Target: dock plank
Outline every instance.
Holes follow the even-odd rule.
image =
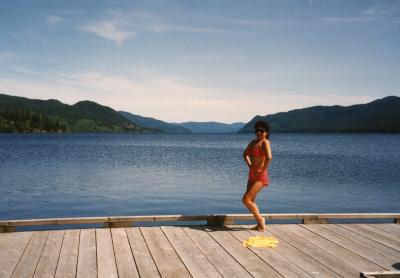
[[[289,278],[301,277],[308,278],[313,276],[307,273],[287,258],[276,251],[275,248],[247,248],[250,250],[267,263],[281,275],[284,277]],[[241,243],[245,240],[254,235],[248,231],[242,230],[234,230],[229,232]],[[261,232],[260,235],[264,235]]]
[[[396,249],[389,248],[369,238],[342,227],[338,225],[324,224],[319,226],[336,233],[346,238],[365,246],[370,248],[378,252],[384,256],[394,259],[400,260],[400,251],[394,250]]]
[[[369,226],[361,224],[346,224],[348,225],[339,224],[343,227],[349,230],[353,231],[369,238],[378,242],[394,249],[398,251],[400,251],[400,241],[397,237],[387,233],[383,234],[385,233],[382,231],[378,231],[374,230]]]
[[[208,232],[220,245],[254,277],[281,277],[281,275],[273,269],[270,265],[266,263],[255,254],[248,249],[247,248],[243,248],[242,244],[227,231],[222,229],[216,229]]]
[[[63,241],[60,254],[58,265],[56,271],[55,278],[71,278],[76,276],[76,270],[78,254],[79,242],[80,230],[65,230],[64,238]]]
[[[188,235],[184,231],[181,227],[161,227],[164,233],[175,250],[189,271],[192,277],[222,277],[221,275],[215,268],[201,251],[194,243]]]
[[[108,227],[103,229],[96,229],[97,250],[98,270],[98,278],[117,278],[118,275],[114,252],[110,229]]]
[[[11,233],[0,233],[0,246],[1,248],[2,244],[6,243],[8,240],[8,235]]]
[[[117,265],[118,275],[120,278],[135,278],[139,276],[131,250],[125,229],[123,228],[115,228],[111,229],[111,233],[113,242],[114,249],[116,262]]]
[[[160,275],[154,261],[146,244],[142,234],[139,228],[135,227],[131,228],[126,228],[126,231],[131,248],[136,264],[140,277],[160,277]]]
[[[77,278],[97,278],[97,255],[96,238],[96,234],[95,229],[82,229],[80,233],[79,247],[78,251],[77,274]]]
[[[34,232],[26,248],[13,273],[11,277],[19,278],[22,277],[31,277],[33,276],[46,241],[49,233],[48,231],[42,231],[38,232]]]
[[[41,255],[36,269],[34,274],[34,278],[41,277],[39,278],[54,277],[57,266],[60,253],[63,239],[64,235],[64,230],[58,231],[50,231],[46,242]]]
[[[7,278],[11,277],[13,270],[14,272],[15,267],[20,259],[30,240],[34,232],[16,232],[14,233],[10,233],[6,234],[2,237],[2,241],[0,243],[0,278]]]
[[[80,278],[111,277],[287,277],[359,277],[359,272],[377,272],[397,270],[400,259],[400,251],[397,247],[400,242],[396,224],[315,224],[311,225],[287,224],[269,224],[265,233],[249,230],[247,226],[212,227],[208,226],[164,227],[140,227],[23,232],[16,232],[0,234],[0,278],[21,277],[76,277]],[[272,235],[280,241],[276,248],[248,248],[242,246],[242,241],[253,235]]]
[[[342,260],[309,241],[299,236],[285,228],[281,225],[269,225],[268,230],[284,239],[292,245],[313,258],[340,275],[344,277],[358,277],[359,273],[358,269],[353,266],[345,261]]]
[[[202,252],[208,259],[219,271],[224,277],[233,277],[237,278],[246,277],[252,277],[239,263],[208,234],[205,227],[185,227],[184,230]]]
[[[398,224],[369,224],[369,225],[374,227],[378,229],[380,229],[393,235],[400,237],[400,225]]]
[[[317,225],[303,225],[291,228],[293,227],[288,227],[288,229],[307,239],[325,250],[355,266],[360,272],[372,272],[388,270],[392,269],[389,258],[381,257],[383,255],[373,250],[341,236]],[[319,240],[319,238],[323,238],[324,240]]]
[[[373,226],[374,225],[366,224],[353,224],[362,227],[368,230],[382,235],[383,236],[387,237],[392,239],[400,245],[400,239],[398,236],[394,235],[391,233],[378,228]],[[396,225],[398,225],[397,223]]]
[[[341,277],[340,275],[334,272],[330,269],[307,254],[298,249],[294,246],[292,246],[290,240],[288,241],[276,234],[270,233],[272,232],[268,230],[271,225],[267,225],[267,230],[262,233],[255,231],[249,230],[250,233],[254,235],[260,235],[273,236],[278,239],[279,243],[277,247],[274,250],[278,253],[287,258],[294,264],[295,264],[302,269],[307,273],[314,277]],[[244,226],[249,229],[250,227]]]
[[[162,231],[160,227],[144,227],[140,228],[151,254],[162,277],[191,277],[189,272],[175,251]]]
[[[343,231],[343,228],[337,225],[327,224],[329,225],[323,225],[303,226],[306,228],[313,231],[337,244],[342,246],[347,249],[365,258],[379,266],[387,270],[395,270],[392,266],[400,260],[400,253],[390,248],[385,247],[379,243],[376,242],[357,234],[351,233],[350,231],[346,230]],[[364,271],[370,271],[374,272],[374,270],[369,270],[365,269]],[[387,252],[389,250],[393,251],[391,254]],[[336,233],[335,231],[339,232],[340,234]]]

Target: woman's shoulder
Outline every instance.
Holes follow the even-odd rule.
[[[251,149],[255,147],[257,144],[257,140],[252,140],[248,143],[247,148],[247,149]]]
[[[257,142],[257,140],[251,140],[248,145],[250,146],[254,146]]]
[[[267,146],[270,145],[270,141],[268,139],[264,139],[261,141],[261,145],[263,146]]]

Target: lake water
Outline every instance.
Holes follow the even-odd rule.
[[[241,203],[241,198],[246,186],[247,168],[242,159],[243,150],[254,135],[249,134],[144,135],[120,134],[0,134],[0,219],[91,216],[169,214],[203,214],[248,213]],[[366,134],[272,134],[271,139],[273,158],[270,168],[271,184],[259,194],[257,201],[263,213],[315,212],[319,213],[338,212],[400,212],[400,135]]]

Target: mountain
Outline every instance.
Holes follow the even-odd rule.
[[[400,97],[394,96],[389,96],[384,98],[376,100],[366,104],[361,104],[344,107],[345,106],[316,106],[302,109],[298,109],[265,116],[256,116],[238,132],[253,132],[253,127],[255,122],[261,119],[266,120],[270,123],[272,132],[375,132],[400,133]]]
[[[81,101],[73,105],[64,104],[57,100],[40,100],[0,94],[0,132],[161,132],[158,130],[140,127],[130,122],[116,111],[109,107],[101,105],[91,101]]]
[[[184,127],[168,123],[163,121],[148,117],[144,117],[126,112],[122,111],[118,111],[119,113],[131,122],[139,126],[140,126],[157,129],[161,130],[166,133],[182,134],[186,134],[191,133],[193,132]]]
[[[166,133],[184,134],[191,133],[235,133],[244,126],[244,123],[239,123],[227,124],[215,122],[195,122],[173,123],[169,123],[159,120],[152,118],[135,115],[128,112],[120,111],[118,112],[125,117],[133,123],[137,124],[139,126],[144,126],[152,128],[160,129]]]
[[[244,123],[236,123],[228,124],[216,122],[184,122],[182,123],[173,123],[176,125],[181,126],[190,130],[194,133],[235,133],[239,131],[244,125]]]

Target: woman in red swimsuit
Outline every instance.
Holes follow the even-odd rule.
[[[254,229],[255,229],[261,232],[265,231],[265,219],[261,216],[258,208],[255,202],[257,193],[260,192],[263,187],[269,185],[268,167],[272,159],[272,155],[269,141],[270,127],[266,121],[257,121],[254,126],[256,134],[256,139],[251,141],[248,145],[243,154],[244,159],[249,168],[249,176],[247,185],[247,189],[242,199],[243,204],[249,209],[256,219],[258,224]]]

